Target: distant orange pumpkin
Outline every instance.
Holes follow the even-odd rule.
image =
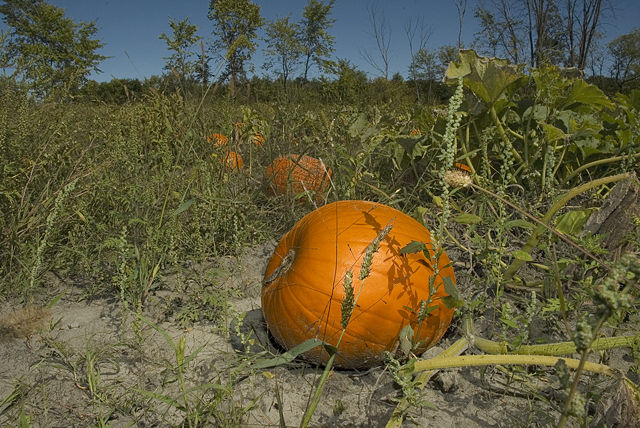
[[[226,166],[232,169],[242,169],[244,164],[243,161],[242,156],[238,153],[233,151],[229,151],[226,155],[224,159],[224,162]]]
[[[309,339],[317,338],[337,347],[336,365],[345,368],[366,368],[382,363],[386,352],[395,352],[400,343],[399,336],[406,326],[411,326],[417,346],[416,353],[422,352],[436,344],[445,333],[452,319],[454,309],[446,306],[443,300],[448,295],[444,288],[444,277],[455,283],[455,275],[449,259],[443,250],[437,260],[438,274],[434,268],[435,250],[429,231],[411,217],[391,207],[375,202],[346,200],[328,204],[304,216],[279,242],[266,268],[262,288],[262,308],[267,325],[274,338],[286,349],[290,349]],[[353,295],[358,296],[342,340],[337,344],[344,325],[341,307],[346,295],[344,285],[348,270],[352,273]],[[371,260],[369,276],[363,282],[359,278],[364,256],[369,245],[389,223],[391,228]],[[325,364],[330,356],[321,345],[303,354],[304,358],[314,363]],[[401,254],[400,250],[413,241],[425,242],[429,258],[421,252]],[[421,323],[417,317],[422,304],[425,317]],[[430,291],[429,281],[433,276],[434,280]]]
[[[264,146],[265,142],[265,138],[261,135],[257,133],[256,133],[253,138],[253,141],[255,145],[260,146]]]
[[[227,145],[228,141],[228,137],[222,134],[217,133],[213,133],[213,134],[207,136],[207,142],[212,143],[215,147]]]
[[[296,195],[306,190],[315,193],[315,199],[316,203],[320,203],[328,187],[332,173],[331,169],[327,168],[322,160],[307,155],[289,154],[289,155],[278,157],[266,168],[265,175],[265,181],[268,185],[268,193],[281,195],[290,194]]]

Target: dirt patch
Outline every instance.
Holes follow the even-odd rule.
[[[270,243],[252,249],[241,257],[219,259],[206,264],[185,266],[183,270],[165,275],[159,288],[152,293],[142,319],[124,311],[118,299],[79,300],[83,290],[74,286],[68,287],[63,298],[42,314],[42,318],[30,332],[3,330],[0,358],[0,423],[13,427],[21,418],[37,426],[85,426],[106,423],[113,427],[136,426],[176,426],[205,421],[207,426],[279,426],[281,414],[287,426],[299,425],[322,369],[298,361],[266,370],[250,370],[251,363],[278,350],[272,345],[264,347],[266,333],[255,326],[260,324],[260,286],[264,268],[274,244]],[[563,401],[553,369],[541,372],[531,369],[506,370],[502,367],[448,369],[435,376],[417,396],[419,400],[406,416],[404,426],[480,427],[545,426],[556,424]],[[387,368],[379,367],[366,371],[333,371],[312,421],[312,426],[380,427],[386,424],[403,393]],[[178,293],[189,279],[196,278],[201,287],[224,285],[229,291],[226,308],[218,322],[200,321],[184,329],[177,325],[175,304]],[[460,334],[455,322],[439,346],[428,351],[429,356],[437,354],[458,338]],[[629,356],[623,351],[610,354],[610,360],[624,370],[629,366]],[[584,376],[590,387],[607,390],[613,383],[606,379]],[[6,320],[16,315],[10,303],[4,302],[1,315]],[[181,360],[180,348],[184,344],[184,355]],[[63,287],[52,280],[51,287]],[[464,287],[464,275],[460,275],[460,281]]]

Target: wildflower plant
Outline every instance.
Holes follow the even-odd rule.
[[[438,157],[440,164],[439,176],[442,189],[441,197],[442,201],[442,212],[437,233],[436,240],[439,241],[443,238],[446,225],[451,213],[450,208],[450,187],[448,183],[445,179],[445,175],[453,168],[457,148],[456,139],[456,134],[459,127],[462,116],[457,113],[463,101],[463,78],[459,77],[454,95],[450,99],[448,109],[446,126],[441,148],[441,152]]]
[[[35,253],[30,274],[29,289],[33,290],[36,285],[37,278],[42,262],[42,258],[50,238],[51,234],[60,215],[65,201],[74,189],[76,185],[77,180],[73,180],[66,185],[62,189],[58,194],[55,201],[53,209],[47,217],[45,232],[39,243]]]

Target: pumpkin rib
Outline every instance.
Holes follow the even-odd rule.
[[[302,304],[303,303],[298,295],[294,293],[292,293],[286,296],[295,299],[297,304],[298,308],[302,308],[305,310],[315,318],[319,318],[321,320],[325,318],[324,309],[319,315],[316,311],[311,311],[307,306]],[[368,336],[364,334],[358,334],[347,328],[344,336],[349,336],[354,339],[363,339]],[[325,307],[329,306],[331,302],[333,302],[339,305],[343,302],[335,298],[333,298]],[[337,330],[341,329],[339,321],[337,324],[331,324],[328,326],[334,328]],[[352,316],[351,322],[355,321],[363,312],[361,309],[357,315]],[[380,318],[380,321],[386,321],[386,318],[380,315],[376,314],[371,314]],[[334,319],[328,319],[327,322],[333,323]],[[315,291],[322,294],[320,291],[314,290]],[[383,343],[379,343],[377,344],[384,345]],[[281,298],[276,300],[281,301]]]

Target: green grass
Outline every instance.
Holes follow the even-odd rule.
[[[602,237],[586,237],[556,221],[559,216],[601,206],[621,172],[632,173],[640,147],[637,96],[608,99],[578,82],[562,80],[554,90],[533,92],[512,87],[489,108],[469,101],[471,85],[459,112],[445,117],[441,107],[400,103],[361,105],[282,102],[239,104],[220,96],[202,102],[175,94],[147,93],[143,99],[116,106],[96,103],[38,104],[16,89],[2,92],[0,104],[0,291],[4,299],[21,304],[44,303],[60,290],[46,290],[44,277],[51,273],[83,287],[84,298],[101,297],[118,300],[123,332],[134,331],[137,338],[102,349],[87,342],[84,349],[68,350],[63,342],[46,341],[49,356],[39,364],[54,362],[83,387],[91,415],[78,420],[105,427],[112,412],[183,426],[199,426],[205,422],[239,424],[252,408],[251,401],[233,402],[234,381],[248,374],[249,355],[231,357],[233,369],[212,376],[211,381],[198,385],[189,365],[203,348],[185,350],[185,338],[171,336],[145,313],[151,294],[165,286],[163,279],[186,263],[237,255],[258,244],[277,239],[313,206],[288,196],[270,197],[265,193],[264,168],[277,156],[293,152],[319,157],[334,171],[327,200],[368,199],[391,205],[417,218],[434,231],[460,271],[465,316],[483,320],[482,335],[511,351],[543,341],[574,342],[586,359],[596,332],[609,337],[635,332],[639,321],[636,263],[623,258],[629,277],[617,277],[618,290],[609,283],[622,262],[615,248],[610,252],[599,244]],[[116,361],[120,346],[138,351],[152,328],[175,353],[162,370],[172,386],[148,387],[133,381],[123,391],[105,382],[104,372]],[[176,325],[184,328],[207,321],[224,331],[229,320],[229,291],[213,272],[173,291],[183,295],[173,309]],[[588,389],[597,382],[577,376],[561,383],[569,401],[551,403],[578,424],[586,424],[594,416],[585,411],[604,389]],[[2,401],[0,415],[10,415],[26,427],[33,416],[24,398],[35,394],[36,386],[17,381],[13,392]],[[452,188],[442,180],[454,161],[473,165],[472,186]],[[636,254],[640,245],[640,221],[636,218],[625,234],[627,253]],[[226,148],[243,154],[245,168],[232,170],[222,164]],[[228,147],[217,147],[206,140],[213,132],[229,136]],[[568,104],[560,99],[569,89],[591,95]],[[631,372],[638,376],[637,344],[631,350]],[[582,400],[583,413],[564,405],[577,396]],[[252,143],[255,132],[266,137],[264,147]],[[537,105],[536,115],[528,115],[521,107]],[[568,129],[553,117],[567,117]],[[518,378],[517,370],[505,369],[507,376]],[[413,389],[417,383],[405,377],[403,381]],[[411,403],[421,403],[420,395],[411,396]],[[244,123],[236,134],[234,123]],[[160,407],[162,415],[149,416]]]

